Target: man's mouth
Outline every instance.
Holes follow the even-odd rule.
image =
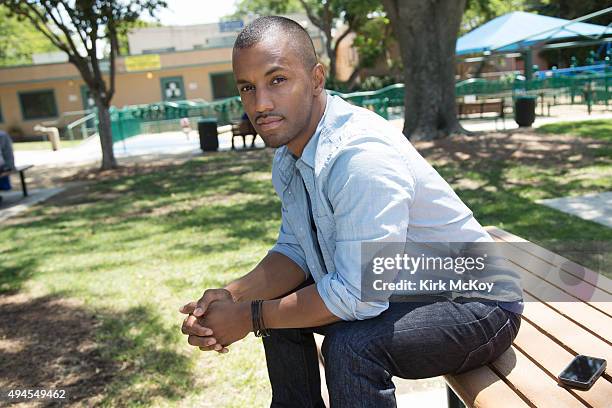
[[[269,117],[261,118],[256,121],[256,122],[262,130],[270,130],[275,128],[279,126],[283,119],[282,117],[275,116],[271,116]]]

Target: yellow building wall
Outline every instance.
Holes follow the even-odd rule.
[[[16,140],[22,135],[34,135],[34,126],[40,123],[57,121],[60,128],[76,118],[65,113],[84,110],[81,87],[84,83],[75,67],[67,63],[62,63],[0,69],[0,105],[2,121],[0,125],[1,130],[9,131]],[[211,74],[218,73],[232,72],[231,59],[231,49],[221,48],[188,52],[180,52],[160,55],[162,68],[156,71],[126,72],[122,57],[117,62],[116,89],[111,105],[119,107],[127,105],[156,103],[162,101],[161,79],[167,77],[182,77],[186,99],[196,99],[213,100]],[[19,100],[19,93],[38,90],[53,90],[59,117],[24,120]]]

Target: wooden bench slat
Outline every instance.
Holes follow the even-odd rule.
[[[587,282],[576,277],[530,254],[515,247],[508,246],[504,251],[505,255],[509,257],[509,261],[523,269],[521,274],[525,280],[523,287],[528,290],[530,281],[527,275],[529,273],[539,277],[558,288],[610,316],[612,316],[612,295]]]
[[[528,247],[524,246],[516,247],[522,250],[528,249],[530,254],[544,261],[561,268],[564,271],[597,287],[609,293],[612,293],[612,280],[604,275],[591,270],[580,265],[562,256],[535,244],[531,243]],[[486,227],[487,232],[495,239],[501,241],[510,243],[515,242],[530,242],[508,232],[495,227]]]
[[[532,323],[538,328],[553,338],[574,354],[585,354],[606,359],[608,361],[612,361],[612,347],[579,326],[535,299],[528,294],[525,294],[525,306],[523,317]],[[612,367],[609,365],[606,370],[607,375],[612,376]]]
[[[491,364],[497,374],[503,376],[508,381],[522,394],[528,398],[535,406],[540,407],[548,406],[555,407],[574,407],[578,408],[586,406],[574,396],[562,388],[539,367],[512,346]]]
[[[574,357],[574,354],[569,352],[539,331],[527,321],[523,320],[518,334],[514,342],[514,346],[521,352],[537,363],[542,368],[553,378],[556,379],[558,375]],[[604,407],[609,404],[612,397],[612,384],[604,378],[600,378],[595,383],[591,389],[587,391],[583,390],[569,389],[568,392],[575,395],[594,407]]]
[[[599,338],[612,347],[612,318],[591,308],[583,302],[574,302],[560,301],[558,302],[543,302],[547,305],[563,316],[571,320],[575,323],[587,330],[593,335]]]
[[[612,318],[599,310],[592,307],[573,296],[559,289],[537,276],[530,274],[524,269],[518,266],[514,265],[514,270],[521,275],[521,282],[524,289],[524,293],[531,295],[531,298],[536,298],[555,310],[558,313],[573,321],[612,346]],[[548,301],[548,299],[555,299],[555,301]],[[528,289],[533,288],[537,290]]]
[[[458,375],[448,375],[444,376],[446,382],[467,406],[479,408],[492,407],[500,408],[531,407],[521,397],[496,374],[487,365]]]

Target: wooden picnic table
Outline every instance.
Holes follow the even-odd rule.
[[[523,276],[525,307],[519,332],[511,348],[495,361],[483,367],[458,375],[445,375],[446,382],[467,407],[612,407],[612,329],[612,281],[606,277],[539,246],[516,244],[528,241],[495,227],[486,228],[496,241],[510,243],[517,251],[511,251],[509,260]],[[578,353],[606,359],[609,364],[605,372],[588,391],[564,388],[557,384],[557,376]],[[547,299],[541,299],[529,289],[538,286],[538,293],[547,293]],[[449,406],[462,406],[450,393]]]
[[[528,241],[495,227],[486,227],[489,234],[498,242],[509,243],[508,259],[516,270],[520,272],[523,281],[525,306],[520,329],[510,349],[492,363],[458,375],[445,375],[449,407],[555,407],[589,407],[604,408],[612,406],[612,280],[535,244],[521,245]],[[564,388],[557,384],[557,376],[578,353],[606,359],[608,365],[605,372],[588,391]],[[320,348],[323,337],[316,335],[315,339],[319,348],[322,380],[322,394],[327,402],[327,391],[324,381],[324,370]],[[539,297],[544,292],[552,301],[537,298],[529,288],[537,288]],[[393,379],[400,382],[411,380]]]

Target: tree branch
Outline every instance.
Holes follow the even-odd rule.
[[[42,4],[50,18],[52,19],[54,23],[64,34],[69,45],[71,49],[74,54],[80,56],[78,50],[71,37],[71,33],[68,28],[61,24],[52,13],[53,9],[48,6],[46,2]],[[39,12],[33,4],[25,3],[38,14],[41,21],[47,21],[47,19],[41,14]]]
[[[78,24],[77,25],[78,20],[75,15],[74,10],[65,3],[64,0],[60,0],[59,4],[60,3],[70,18],[71,22],[75,28],[78,35],[85,48],[87,48],[87,45],[86,40],[82,33]],[[61,15],[60,13],[60,17],[61,19]],[[63,19],[62,22],[63,24]]]
[[[109,106],[115,91],[115,57],[118,50],[117,32],[114,20],[110,19],[107,27],[108,31],[108,35],[110,40],[110,53],[109,60],[110,70],[109,74],[110,78],[110,84],[105,103]]]
[[[399,24],[399,20],[398,22],[399,14],[397,0],[382,0],[383,6],[391,23],[394,33],[398,39],[400,35]]]
[[[343,39],[351,32],[353,31],[352,22],[351,20],[346,30],[338,37],[334,45],[334,52],[337,57],[338,47],[338,46]]]
[[[91,48],[87,50],[89,55],[90,62],[93,72],[94,79],[95,79],[98,86],[98,91],[106,92],[105,85],[100,69],[99,62],[97,56],[97,51],[98,27],[97,20],[91,27],[92,28],[89,38],[91,42]],[[107,96],[104,94],[103,99]]]
[[[305,0],[299,0],[305,11],[310,21],[317,27],[323,31],[325,31],[324,26],[321,20],[313,14],[311,9],[310,8],[307,4]]]

